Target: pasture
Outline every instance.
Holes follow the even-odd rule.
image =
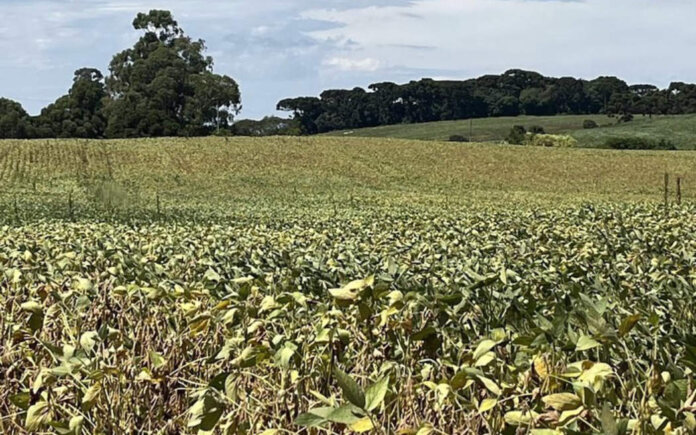
[[[696,115],[684,115],[636,116],[632,122],[617,124],[617,119],[601,115],[558,115],[556,116],[525,116],[492,118],[412,124],[402,124],[328,133],[332,136],[351,137],[383,137],[419,140],[446,141],[451,135],[471,136],[473,142],[500,142],[504,140],[514,125],[521,125],[528,129],[533,126],[542,126],[547,134],[564,134],[574,137],[581,147],[596,148],[602,147],[608,138],[619,137],[635,137],[658,140],[663,139],[668,140],[679,149],[692,150],[696,148]],[[584,120],[594,120],[600,128],[583,129]]]

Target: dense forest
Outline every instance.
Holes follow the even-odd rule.
[[[599,114],[616,115],[621,120],[630,120],[633,115],[696,113],[696,84],[674,83],[662,90],[652,85],[629,85],[617,77],[600,77],[590,81],[568,77],[558,78],[546,77],[538,73],[514,69],[499,75],[488,75],[464,81],[440,81],[424,79],[401,85],[388,82],[370,85],[367,90],[361,89],[324,91],[319,97],[305,97],[284,99],[278,103],[277,110],[291,111],[303,134],[312,134],[347,129],[404,123],[413,123],[474,118],[524,115]]]
[[[184,33],[169,11],[153,10],[146,14],[138,14],[133,23],[134,28],[145,32],[134,46],[115,55],[110,64],[110,74],[105,77],[98,69],[86,68],[76,70],[72,86],[67,94],[43,109],[39,116],[30,117],[19,103],[0,97],[0,138],[103,138],[204,135],[229,128],[240,107],[240,94],[238,84],[228,76],[214,74],[212,70],[213,60],[204,54],[206,48],[203,40],[193,40]]]

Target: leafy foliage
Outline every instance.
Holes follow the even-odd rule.
[[[676,150],[675,145],[668,140],[662,139],[657,140],[652,138],[639,137],[611,137],[605,140],[605,147],[614,149],[633,150],[638,150],[642,149],[647,150],[655,149],[660,150]]]
[[[144,33],[134,46],[115,55],[110,64],[110,74],[105,79],[101,72],[92,68],[83,68],[76,71],[72,87],[67,94],[45,108],[38,117],[30,118],[19,104],[4,99],[0,100],[0,138],[103,138],[181,136],[206,135],[213,132],[228,131],[235,115],[239,112],[241,100],[238,84],[230,77],[212,73],[213,59],[204,54],[206,48],[203,40],[194,40],[186,35],[169,11],[153,10],[148,13],[139,13],[133,23],[134,28]]]
[[[380,126],[491,117],[514,117],[522,114],[532,116],[604,114],[618,117],[619,122],[632,121],[635,115],[676,114],[696,113],[696,85],[674,82],[666,90],[650,85],[630,85],[616,77],[599,77],[590,81],[568,77],[546,77],[537,72],[512,69],[498,75],[489,75],[462,81],[440,81],[427,79],[401,84],[386,82],[369,85],[369,92],[361,88],[329,90],[322,92],[318,98],[312,97],[288,98],[279,102],[277,109],[293,112],[304,134]]]
[[[689,327],[694,321],[694,208],[675,209],[667,217],[658,206],[584,206],[543,210],[494,210],[443,214],[427,211],[384,210],[376,217],[358,213],[344,218],[214,224],[149,224],[141,226],[50,221],[5,228],[1,237],[2,319],[2,414],[28,430],[78,427],[87,432],[117,432],[135,428],[263,432],[274,428],[325,427],[356,432],[437,429],[445,433],[478,432],[513,433],[518,427],[583,433],[603,426],[613,433],[674,431],[687,434],[694,414],[693,371],[696,367],[696,342]]]
[[[1,176],[7,191],[20,197],[19,205],[1,195],[0,258],[0,424],[3,432],[113,433],[150,432],[216,432],[237,434],[327,431],[335,433],[617,433],[690,433],[694,430],[696,349],[694,323],[696,210],[691,197],[667,210],[654,202],[652,168],[689,171],[695,166],[692,153],[627,153],[411,142],[305,138],[241,139],[209,138],[192,142],[182,139],[127,141],[0,142]],[[150,189],[172,189],[160,214]],[[551,182],[535,163],[544,160],[546,172],[565,172]],[[41,175],[35,189],[26,181]],[[517,197],[504,189],[523,190]]]

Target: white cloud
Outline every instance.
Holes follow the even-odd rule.
[[[397,69],[447,71],[446,76],[465,78],[486,73],[500,73],[509,68],[529,68],[551,75],[572,75],[592,78],[604,74],[618,75],[632,81],[651,81],[664,86],[671,80],[696,81],[696,58],[684,54],[691,52],[696,41],[696,27],[692,24],[696,11],[696,3],[691,0],[597,0],[575,1],[478,0],[420,0],[409,6],[375,7],[342,11],[331,9],[317,9],[305,12],[304,17],[335,22],[337,27],[310,33],[319,40],[353,40],[361,49],[359,55],[376,59]],[[419,47],[435,47],[431,49],[416,49]]]
[[[370,72],[378,70],[380,67],[380,61],[376,59],[372,58],[353,59],[342,57],[331,57],[323,62],[324,65],[343,71],[351,71]]]
[[[243,116],[258,117],[272,113],[277,101],[285,97],[319,94],[323,89],[362,86],[385,80],[401,82],[424,77],[466,78],[518,68],[533,69],[548,75],[592,77],[614,74],[633,82],[652,82],[664,87],[672,80],[696,82],[696,56],[690,56],[696,43],[696,27],[691,24],[696,13],[695,0],[586,0],[582,1],[516,0],[265,0],[254,2],[241,0],[0,0],[3,19],[0,23],[0,73],[0,95],[19,100],[32,114],[68,90],[74,69],[90,65],[106,70],[113,54],[131,45],[139,36],[130,25],[136,12],[157,8],[169,8],[189,35],[206,40],[217,70],[240,81],[244,106]]]

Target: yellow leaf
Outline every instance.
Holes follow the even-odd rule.
[[[507,424],[513,426],[527,426],[533,423],[538,416],[536,412],[532,411],[528,411],[524,412],[520,411],[510,411],[504,415],[504,419]]]
[[[350,425],[351,430],[357,433],[361,433],[369,431],[373,429],[374,427],[369,417],[365,417]]]
[[[542,400],[547,407],[550,407],[558,411],[564,411],[568,410],[575,409],[582,404],[582,400],[577,395],[570,393],[560,393],[556,394],[553,394],[543,397]]]
[[[476,367],[483,367],[489,364],[496,359],[496,354],[493,352],[489,352],[485,354],[480,356],[476,361],[474,365]]]
[[[590,368],[586,370],[580,375],[579,379],[587,384],[591,385],[595,390],[600,390],[605,380],[613,375],[613,369],[608,364],[604,363],[593,363]]]
[[[534,367],[536,373],[540,379],[545,380],[549,375],[551,371],[545,357],[541,356],[535,358],[533,363]]]
[[[579,351],[584,351],[592,349],[601,346],[599,342],[590,337],[586,335],[582,335],[579,339],[576,346],[576,351],[581,352]]]
[[[268,429],[258,434],[261,435],[276,435],[280,433],[278,429]]]
[[[358,298],[361,292],[368,287],[372,286],[374,283],[374,275],[369,277],[361,280],[356,280],[349,283],[342,288],[334,289],[329,290],[330,294],[336,299],[340,301],[352,301]]]
[[[479,344],[477,348],[474,352],[472,357],[474,361],[476,361],[492,349],[498,344],[494,341],[490,340],[484,340]]]
[[[502,392],[500,388],[495,382],[490,379],[483,376],[479,376],[478,379],[488,390],[497,396],[501,396]]]
[[[585,409],[581,406],[580,406],[576,409],[564,411],[561,414],[559,421],[560,424],[564,425],[568,423],[576,417],[580,415],[584,410]]]
[[[492,409],[497,405],[498,401],[495,399],[487,398],[489,399],[484,399],[479,406],[479,410],[478,408],[479,413],[483,413],[488,411]]]
[[[26,430],[30,432],[38,431],[41,427],[50,421],[52,415],[51,410],[47,402],[43,400],[41,400],[30,407],[27,411],[25,426]]]

